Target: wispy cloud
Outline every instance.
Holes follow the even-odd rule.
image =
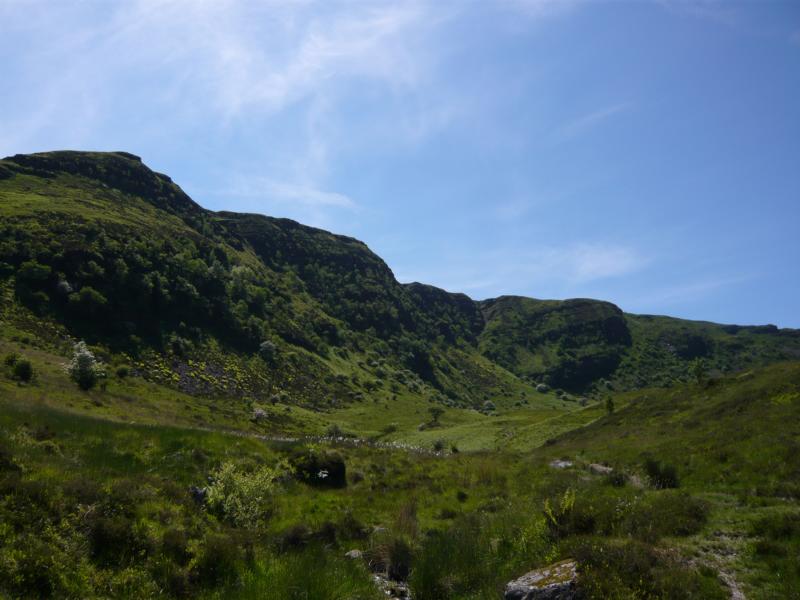
[[[575,137],[587,131],[612,117],[628,110],[634,105],[630,102],[623,102],[610,105],[580,116],[562,126],[556,133],[557,140],[567,140]]]
[[[728,26],[735,25],[738,17],[735,3],[728,2],[724,0],[654,0],[662,7],[669,12],[676,15],[706,20]]]
[[[349,197],[340,193],[321,190],[310,184],[302,184],[291,182],[277,181],[266,178],[253,176],[241,177],[241,176],[231,182],[225,188],[206,192],[219,196],[224,196],[246,200],[262,200],[272,202],[285,202],[313,207],[333,207],[354,210],[358,205]]]
[[[566,293],[581,294],[586,286],[599,281],[622,277],[637,272],[648,264],[649,258],[633,247],[599,243],[572,244],[561,246],[543,246],[526,250],[502,248],[481,254],[478,260],[471,258],[469,265],[453,260],[443,260],[439,267],[443,270],[412,274],[405,270],[403,281],[415,280],[431,282],[451,291],[462,291],[478,295],[504,290],[508,293],[522,293],[536,295],[542,289],[560,289]]]
[[[700,280],[685,282],[663,287],[646,294],[634,298],[628,303],[633,307],[649,307],[647,311],[660,310],[679,304],[690,304],[711,296],[722,289],[745,283],[754,279],[752,275],[746,274],[737,276],[711,277]]]

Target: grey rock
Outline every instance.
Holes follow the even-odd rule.
[[[572,560],[566,560],[546,567],[534,570],[508,583],[505,590],[504,600],[573,600],[577,598],[576,586],[577,576],[577,564]]]
[[[601,464],[593,463],[588,465],[588,470],[594,474],[601,475],[607,475],[613,472],[613,468]]]
[[[554,460],[549,463],[551,468],[560,469],[565,469],[573,466],[573,462],[568,460]]]
[[[363,557],[363,553],[359,550],[358,549],[354,549],[345,553],[345,557],[349,559],[356,560],[360,559]]]

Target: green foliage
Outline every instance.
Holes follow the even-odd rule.
[[[590,538],[576,540],[564,549],[580,563],[578,590],[581,596],[590,599],[608,599],[621,600],[631,598],[656,598],[673,599],[722,600],[728,597],[713,572],[696,571],[667,555],[661,554],[641,542],[631,541],[616,542]]]
[[[676,467],[670,464],[664,464],[654,459],[650,458],[645,461],[644,468],[651,485],[657,489],[677,488],[680,485]]]
[[[284,479],[288,473],[288,463],[281,462],[273,466],[260,466],[251,471],[243,470],[231,462],[225,462],[211,475],[211,482],[207,489],[207,501],[209,508],[234,525],[241,527],[255,529],[265,525],[272,511],[272,497],[280,480]]]
[[[76,382],[81,389],[88,390],[94,387],[97,383],[99,379],[105,376],[105,371],[103,367],[88,348],[84,341],[76,343],[73,349],[73,355],[71,360],[67,367],[67,371],[71,379]]]
[[[26,383],[31,381],[34,376],[34,370],[30,360],[23,358],[19,358],[14,361],[12,371],[14,378]]]

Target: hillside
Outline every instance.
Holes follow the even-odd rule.
[[[389,398],[401,392],[455,406],[481,408],[487,401],[503,405],[534,394],[538,382],[580,394],[599,394],[611,385],[626,389],[686,380],[690,361],[702,357],[711,369],[734,370],[800,356],[800,332],[766,327],[736,327],[624,314],[611,303],[589,300],[543,301],[509,296],[479,302],[426,285],[398,283],[387,265],[361,242],[283,219],[203,210],[167,176],[150,171],[137,157],[126,153],[54,152],[10,157],[0,162],[0,284],[39,324],[7,304],[4,317],[25,327],[41,327],[42,319],[63,328],[63,334],[98,344],[121,359],[142,362],[142,375],[191,393],[232,395],[263,400],[283,391],[300,404],[318,407],[346,403],[370,391]],[[171,382],[160,375],[159,363],[169,364]]]
[[[3,159],[0,168],[0,596],[12,598],[221,598],[373,600],[408,589],[415,600],[499,599],[509,579],[568,558],[578,562],[575,590],[585,598],[716,599],[744,591],[749,599],[796,597],[799,591],[798,547],[800,332],[768,326],[734,326],[626,313],[609,302],[587,299],[557,301],[508,296],[478,301],[422,283],[399,284],[388,266],[362,242],[283,219],[205,210],[170,180],[128,153],[55,152]],[[72,368],[83,359],[98,370],[85,386]]]

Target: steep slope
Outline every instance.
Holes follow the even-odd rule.
[[[622,311],[612,304],[595,300],[579,299],[564,301],[544,301],[512,296],[504,296],[497,299],[483,301],[481,305],[487,324],[480,338],[480,347],[484,354],[521,376],[545,379],[550,385],[567,388],[582,388],[601,378],[612,375],[632,342],[631,335]]]
[[[10,302],[2,309],[25,329],[52,322],[64,328],[62,333],[103,345],[110,353],[143,363],[143,373],[188,392],[266,398],[285,392],[302,403],[321,408],[372,395],[391,397],[401,393],[464,407],[481,407],[487,402],[514,403],[540,381],[570,391],[599,394],[610,386],[625,390],[648,385],[670,385],[688,377],[690,362],[701,357],[709,369],[734,370],[800,356],[800,333],[771,327],[750,328],[626,314],[609,302],[584,299],[557,301],[505,296],[480,302],[421,283],[400,284],[384,261],[361,242],[284,219],[204,210],[165,175],[153,172],[131,153],[64,152],[12,156],[0,162],[0,285]]]
[[[265,398],[284,392],[302,403],[322,408],[361,398],[365,394],[396,396],[399,392],[461,405],[477,405],[484,395],[525,385],[509,372],[495,370],[471,348],[459,350],[452,346],[462,334],[474,338],[472,331],[451,331],[441,340],[440,323],[428,317],[414,295],[396,281],[388,266],[361,242],[283,219],[204,211],[165,176],[150,171],[137,157],[124,153],[55,152],[1,160],[0,201],[0,283],[15,301],[4,307],[4,313],[25,328],[52,322],[62,325],[66,334],[106,346],[111,353],[142,363],[142,373],[190,392]]]

